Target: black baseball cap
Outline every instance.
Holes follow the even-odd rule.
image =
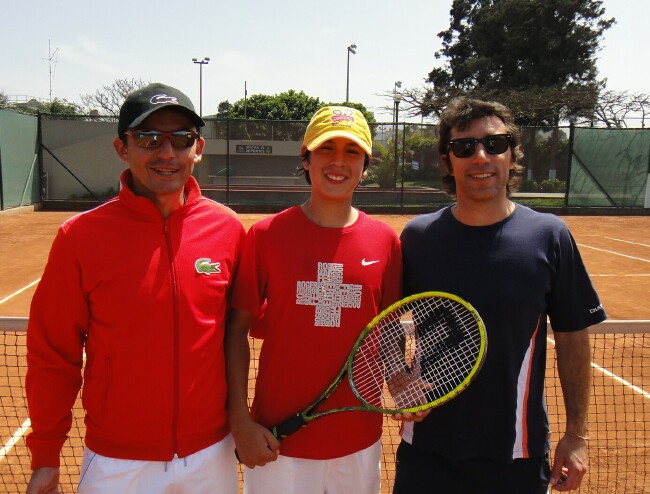
[[[150,115],[161,108],[174,107],[179,111],[185,114],[199,127],[203,127],[205,123],[201,117],[195,113],[194,107],[190,99],[183,93],[177,89],[161,83],[152,83],[129,94],[121,107],[119,116],[118,129],[118,136],[123,137],[125,131],[138,126]]]

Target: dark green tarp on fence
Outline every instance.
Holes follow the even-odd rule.
[[[646,129],[606,129],[576,128],[574,135],[568,203],[569,207],[583,206],[590,207],[644,207],[650,150],[650,132]]]
[[[2,186],[0,192],[0,203],[1,209],[8,209],[39,202],[40,198],[39,186],[40,181],[37,158],[37,117],[30,115],[25,115],[4,110],[0,110],[0,182]]]

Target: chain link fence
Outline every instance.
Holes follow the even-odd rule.
[[[116,120],[110,117],[59,117],[46,115],[32,116],[0,111],[0,174],[2,209],[40,202],[44,204],[96,204],[115,195],[119,186],[118,177],[124,165],[116,156],[112,142],[116,135]],[[648,179],[650,163],[650,129],[609,129],[566,127],[522,127],[524,178],[514,200],[538,208],[598,208],[642,210],[649,207]],[[194,173],[206,195],[235,209],[268,211],[280,209],[303,202],[309,194],[307,183],[299,173],[301,141],[308,121],[223,120],[206,118],[206,126],[202,131],[206,144],[202,161]],[[373,137],[373,157],[367,173],[355,195],[354,205],[396,210],[439,207],[454,201],[441,187],[436,125],[403,123],[379,123],[371,126]]]

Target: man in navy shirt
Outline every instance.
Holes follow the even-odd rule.
[[[510,111],[501,104],[462,98],[453,101],[441,116],[439,148],[447,190],[457,197],[454,206],[410,220],[402,234],[405,295],[432,290],[454,293],[474,306],[485,322],[489,341],[486,360],[476,380],[454,400],[433,410],[422,423],[405,423],[398,453],[394,494],[417,492],[543,494],[550,485],[559,492],[578,488],[588,466],[587,438],[587,413],[591,380],[589,327],[607,318],[584,266],[574,240],[564,222],[553,215],[538,213],[511,201],[510,194],[521,174],[520,134]],[[566,421],[559,433],[552,469],[549,463],[550,433],[544,398],[547,328],[547,316],[553,326],[559,372],[566,408]]]

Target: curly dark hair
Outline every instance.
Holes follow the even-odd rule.
[[[460,97],[452,100],[441,114],[438,130],[439,141],[438,146],[441,168],[441,181],[446,191],[450,194],[456,195],[456,184],[454,176],[450,174],[451,164],[448,158],[448,146],[451,139],[451,129],[466,130],[474,120],[495,115],[505,124],[508,133],[512,134],[510,141],[510,146],[514,163],[514,168],[510,170],[510,178],[506,187],[508,197],[514,192],[521,183],[524,167],[518,163],[524,157],[520,147],[521,139],[521,133],[519,127],[515,124],[512,112],[503,104],[492,101],[486,101],[464,97]]]

